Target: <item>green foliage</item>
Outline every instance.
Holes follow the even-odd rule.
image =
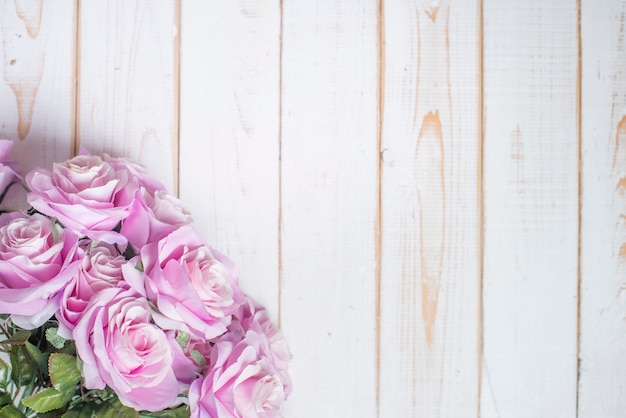
[[[36,346],[31,343],[27,341],[24,345],[25,349],[30,361],[37,367],[37,371],[44,377],[48,376],[47,364],[48,364],[49,353],[42,353]]]
[[[1,390],[6,391],[7,388],[11,382],[11,367],[2,359],[0,359],[0,388]]]
[[[36,363],[33,362],[26,348],[22,345],[13,345],[9,354],[11,363],[11,380],[18,386],[27,386],[33,383],[38,376]]]
[[[23,398],[21,403],[37,412],[43,413],[58,409],[65,407],[72,398],[74,394],[75,388],[68,390],[60,391],[53,387],[44,389],[33,395]]]
[[[48,342],[55,348],[60,350],[60,349],[64,348],[66,340],[57,334],[58,328],[56,327],[51,327],[46,329],[45,334],[47,342]]]
[[[199,351],[195,350],[190,350],[190,354],[192,358],[198,366],[202,369],[204,368],[206,364],[206,360],[205,358]]]
[[[49,364],[49,371],[51,382],[54,388],[60,391],[75,390],[77,385],[81,379],[81,372],[78,366],[77,359],[76,357],[70,355],[59,353],[54,353],[50,355]]]
[[[156,417],[161,418],[188,418],[190,415],[190,411],[189,406],[183,405],[175,409],[167,409],[162,411],[146,413],[140,413],[140,418]]]
[[[25,418],[25,415],[18,409],[11,405],[7,405],[1,408],[0,409],[0,418]]]
[[[7,338],[0,342],[0,351],[8,354],[9,362],[0,359],[0,418],[51,418],[55,417],[72,418],[149,418],[186,418],[191,415],[188,405],[156,412],[139,412],[122,404],[112,390],[108,387],[102,390],[81,391],[82,369],[81,360],[77,357],[74,341],[64,339],[57,334],[58,324],[54,321],[50,321],[40,328],[30,331],[22,330],[12,325],[10,318],[4,320],[0,319],[0,332]],[[181,332],[177,335],[177,340],[181,347],[187,347],[190,338],[188,334]],[[200,357],[200,353],[192,353]]]
[[[139,416],[138,412],[121,404],[118,398],[109,398],[111,399],[81,402],[61,416],[64,418],[89,418],[93,417],[104,418],[138,418]]]
[[[183,331],[179,330],[176,335],[176,340],[181,349],[185,349],[188,344],[190,340],[190,335],[187,333]]]
[[[19,330],[11,334],[9,338],[0,342],[0,345],[4,346],[8,346],[21,345],[25,344],[31,336],[31,332],[27,330]]]
[[[12,403],[12,399],[10,394],[5,392],[0,392],[0,407],[3,407]]]

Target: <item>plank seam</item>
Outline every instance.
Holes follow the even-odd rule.
[[[72,74],[74,78],[72,85],[73,101],[72,118],[71,123],[73,131],[70,140],[70,152],[71,156],[77,155],[80,148],[79,128],[80,120],[78,112],[79,106],[80,84],[80,37],[81,33],[80,20],[80,0],[75,0],[74,15],[74,42],[73,67]]]
[[[172,140],[173,154],[172,163],[174,164],[173,171],[174,180],[173,181],[173,193],[180,198],[180,163],[181,125],[180,121],[181,103],[180,97],[181,87],[181,49],[182,27],[182,20],[181,13],[182,11],[181,0],[176,0],[175,5],[175,23],[177,27],[174,42],[174,61],[173,65],[174,75],[174,90],[173,94],[174,104],[174,117],[172,132],[174,138]]]
[[[284,19],[284,0],[279,0],[279,6],[280,10],[279,17],[279,30],[278,81],[278,131],[277,135],[278,145],[278,235],[278,290],[277,323],[280,328],[282,324],[282,302],[283,272],[283,250],[282,246],[283,224],[283,207],[282,198],[283,194],[282,175],[282,140],[283,118],[283,41],[284,27],[283,23]]]
[[[375,362],[376,374],[375,379],[376,413],[376,417],[380,417],[380,389],[381,373],[380,369],[381,359],[381,314],[382,260],[382,172],[383,168],[382,151],[382,134],[384,118],[385,62],[385,37],[384,14],[384,0],[378,0],[377,5],[377,52],[378,56],[377,65],[377,111],[376,154],[378,159],[377,174],[377,200],[375,234],[375,255],[376,259],[375,276],[375,330],[376,347]]]
[[[580,382],[581,374],[580,353],[581,343],[581,297],[582,275],[582,194],[583,190],[582,179],[582,171],[583,167],[582,160],[582,45],[581,22],[581,0],[576,0],[577,14],[576,30],[577,42],[576,94],[576,120],[578,155],[578,220],[577,267],[577,309],[576,372],[577,379],[576,384],[575,409],[577,418],[579,415]]]
[[[478,5],[478,113],[478,162],[477,166],[478,174],[478,179],[477,183],[478,191],[477,201],[478,207],[477,213],[478,253],[478,293],[478,345],[477,349],[478,353],[477,392],[477,418],[481,417],[481,407],[483,371],[484,359],[484,307],[483,303],[484,285],[484,265],[485,261],[484,252],[485,231],[484,194],[484,148],[485,137],[484,132],[485,120],[484,116],[485,112],[484,93],[484,32],[483,28],[484,24],[483,0],[479,0]]]

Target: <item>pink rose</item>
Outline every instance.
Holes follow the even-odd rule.
[[[148,174],[143,166],[137,163],[125,158],[112,157],[105,153],[103,155],[103,159],[117,170],[124,169],[128,170],[137,181],[139,185],[150,191],[151,193],[157,190],[164,190],[165,186],[155,178]]]
[[[178,396],[187,386],[178,381],[173,367],[180,359],[186,361],[179,345],[161,329],[152,323],[151,309],[147,300],[130,289],[107,288],[94,295],[73,331],[73,335],[78,353],[83,363],[84,386],[88,389],[104,389],[105,385],[113,389],[123,404],[137,410],[157,411],[180,404]]]
[[[238,341],[229,334],[218,340],[212,351],[211,360],[211,367],[207,369],[206,374],[193,382],[189,390],[189,401],[192,417],[237,418],[272,418],[279,417],[279,410],[286,397],[284,386],[279,376],[275,372],[269,360],[261,354],[259,336],[253,332],[249,332],[244,339]]]
[[[141,186],[140,191],[141,199],[136,199],[128,217],[123,222],[122,227],[120,232],[134,245],[139,249],[148,243],[160,240],[179,227],[185,225],[190,224],[192,221],[190,214],[186,209],[180,200],[165,190],[159,190],[152,192]]]
[[[0,313],[11,314],[13,322],[24,329],[34,329],[45,323],[59,307],[59,301],[63,290],[77,272],[82,253],[78,248],[78,238],[70,231],[61,228],[49,219],[39,214],[28,216],[16,213],[0,215]]]
[[[86,254],[81,263],[77,274],[70,284],[65,288],[61,300],[60,309],[56,316],[59,321],[59,335],[67,339],[72,338],[72,331],[93,295],[105,288],[117,287],[122,281],[122,265],[127,262],[114,246],[103,242],[96,246],[88,249]]]
[[[64,226],[71,229],[80,235],[85,235],[96,241],[104,240],[113,243],[126,243],[122,236],[112,231],[129,213],[134,201],[138,186],[131,173],[125,167],[115,168],[97,156],[79,155],[62,163],[55,163],[52,170],[37,169],[27,174],[26,181],[31,191],[27,196],[30,204],[38,211],[52,217],[56,217]]]
[[[247,295],[245,301],[233,316],[233,320],[228,330],[243,339],[248,332],[253,332],[257,334],[259,338],[259,351],[260,355],[267,357],[275,372],[281,379],[287,396],[291,393],[292,387],[291,379],[288,373],[288,365],[291,358],[291,354],[287,342],[279,328],[271,321],[268,311]]]
[[[155,322],[165,329],[185,331],[195,338],[204,339],[214,338],[224,333],[231,319],[231,314],[235,312],[244,297],[238,287],[235,267],[230,260],[205,244],[195,230],[188,226],[183,226],[159,241],[145,245],[141,250],[140,258],[143,265],[143,273],[128,265],[123,267],[124,279],[135,289],[155,304],[160,314],[155,316]]]
[[[196,376],[202,373],[202,371],[210,362],[211,353],[214,342],[209,340],[190,338],[186,345],[182,348],[185,355],[192,363],[196,368]]]
[[[10,140],[2,139],[0,141],[0,194],[2,194],[8,186],[12,183],[21,181],[21,179],[13,167],[14,167],[15,163],[10,160],[9,156],[13,143],[14,142]]]

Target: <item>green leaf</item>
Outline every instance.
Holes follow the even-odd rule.
[[[188,344],[190,339],[190,335],[184,331],[178,330],[176,336],[176,340],[181,349],[185,349],[185,348]]]
[[[190,411],[189,406],[183,405],[175,409],[167,409],[162,411],[154,412],[142,412],[140,415],[141,418],[147,417],[170,418],[186,418],[190,417]]]
[[[21,411],[13,406],[14,405],[7,405],[1,408],[0,409],[0,417],[3,418],[25,418],[25,417]]]
[[[193,350],[190,350],[190,354],[195,363],[203,370],[206,365],[206,359],[199,351],[191,349]]]
[[[11,394],[10,394],[6,392],[2,392],[1,394],[0,392],[0,407],[2,407],[6,405],[12,404],[12,399]]]
[[[74,390],[60,391],[54,388],[47,388],[35,394],[21,399],[22,404],[40,413],[44,413],[50,411],[62,408],[69,402],[74,394]]]
[[[49,364],[49,370],[51,381],[55,389],[60,391],[75,390],[77,383],[81,380],[82,376],[81,371],[77,364],[77,358],[70,355],[58,353],[54,353],[50,355]]]
[[[49,354],[45,354],[40,351],[36,346],[27,341],[24,346],[31,358],[34,361],[38,368],[44,376],[48,376],[48,360]]]
[[[138,412],[131,408],[122,405],[119,399],[115,398],[102,402],[95,402],[91,401],[79,403],[73,408],[65,413],[61,418],[89,418],[93,417],[104,418],[138,418]]]
[[[59,242],[59,238],[60,236],[59,232],[56,227],[56,222],[54,219],[50,219],[51,225],[51,230],[53,234],[54,242],[55,244]]]
[[[11,381],[11,367],[4,361],[5,360],[0,358],[0,389],[6,389],[9,384]]]
[[[24,346],[13,345],[10,353],[11,369],[11,377],[14,383],[18,386],[25,386],[33,383],[37,375],[37,369],[35,364],[31,361],[30,356],[27,356],[27,352]]]
[[[16,332],[9,338],[0,342],[0,345],[6,346],[23,345],[31,337],[31,332],[27,330],[20,330]]]
[[[58,335],[58,328],[56,327],[51,327],[47,329],[46,330],[45,334],[48,342],[55,348],[59,350],[63,348],[65,344],[66,340],[62,337]]]

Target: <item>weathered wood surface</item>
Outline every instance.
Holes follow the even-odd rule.
[[[76,117],[77,145],[86,147],[92,153],[107,152],[114,156],[125,156],[141,163],[171,190],[176,191],[178,186],[178,69],[178,2],[171,0],[161,2],[158,8],[148,2],[136,0],[113,2],[100,2],[96,0],[80,1],[78,9],[76,56],[77,100]]]
[[[376,254],[378,197],[377,98],[377,3],[369,0],[355,8],[352,2],[330,0],[321,2],[284,1],[283,6],[281,88],[281,150],[280,239],[281,261],[281,321],[294,353],[293,371],[296,390],[286,412],[287,416],[341,416],[376,417],[376,344]]]
[[[341,1],[246,0],[222,3],[187,0],[106,2],[5,0],[0,3],[0,136],[15,140],[15,156],[26,170],[68,158],[81,147],[137,159],[187,203],[203,236],[239,264],[243,288],[269,308],[291,342],[295,390],[283,413],[289,417],[351,416],[366,417],[519,417],[537,416],[622,417],[626,412],[625,307],[626,201],[626,57],[624,41],[626,1],[391,1],[387,0]]]
[[[484,346],[481,394],[481,417],[576,416],[578,290],[578,177],[577,70],[578,56],[576,3],[568,1],[543,1],[509,2],[489,1],[484,3],[483,84],[484,136],[484,216],[483,336]]]
[[[581,10],[582,70],[582,144],[581,161],[582,176],[581,193],[581,276],[579,418],[603,417],[623,416],[626,410],[624,391],[626,384],[626,359],[623,352],[626,347],[626,82],[626,3],[583,1]]]
[[[240,266],[241,287],[270,309],[275,319],[278,314],[279,267],[278,236],[279,181],[280,29],[280,6],[278,1],[240,5],[233,2],[207,2],[200,0],[183,2],[181,12],[180,148],[180,195],[193,215],[197,227],[210,242],[231,257]],[[206,42],[207,39],[224,40],[219,42]]]
[[[480,173],[481,113],[479,105],[480,81],[480,2],[451,1],[427,6],[408,2],[385,2],[383,11],[383,30],[381,114],[382,118],[381,163],[382,260],[380,283],[380,416],[419,416],[438,417],[471,416],[477,414],[480,365],[480,270],[481,266],[480,217],[481,177]]]

